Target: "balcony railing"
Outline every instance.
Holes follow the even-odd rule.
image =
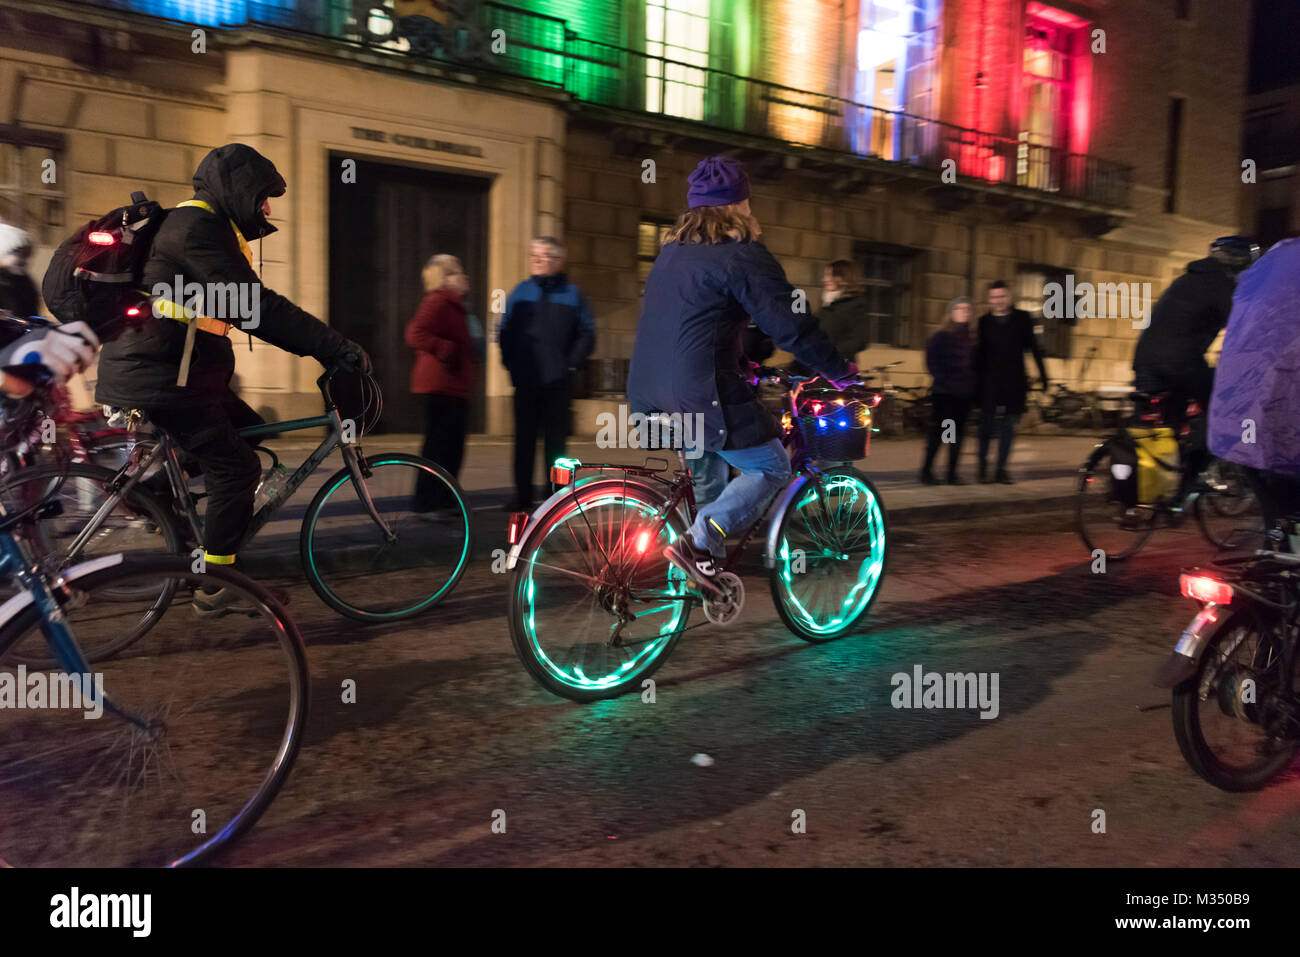
[[[567,28],[566,21],[490,0],[477,4],[469,18],[409,35],[407,55],[463,64],[481,73],[510,75],[563,91],[579,102],[635,114],[655,114],[682,123],[896,163],[940,173],[949,170],[967,178],[1001,186],[1018,187],[1113,209],[1131,206],[1132,168],[1054,147],[967,128],[903,112],[880,109],[835,96],[798,89],[585,39]],[[215,0],[233,23],[255,23],[328,36],[360,46],[384,49],[386,45],[354,20],[352,0]],[[186,0],[90,0],[98,5],[180,17]],[[493,31],[503,31],[504,51],[490,51]]]

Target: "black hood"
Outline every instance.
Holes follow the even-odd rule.
[[[278,197],[286,192],[286,183],[271,161],[246,144],[234,143],[214,149],[200,162],[193,179],[196,196],[208,202],[234,222],[246,239],[251,241],[268,235],[276,230],[261,213],[261,206],[268,197]]]
[[[1202,259],[1190,262],[1187,267],[1187,273],[1205,273],[1218,274],[1232,279],[1235,273],[1227,264],[1213,257],[1207,257]]]

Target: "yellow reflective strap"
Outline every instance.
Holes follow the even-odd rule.
[[[227,555],[213,555],[205,550],[204,555],[204,561],[218,565],[234,565],[237,556],[233,554]]]
[[[727,534],[725,530],[714,520],[711,517],[708,522],[725,538]]]

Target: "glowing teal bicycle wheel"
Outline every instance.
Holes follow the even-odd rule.
[[[676,512],[662,525],[656,518],[664,499],[655,489],[619,479],[585,482],[543,514],[525,540],[511,578],[508,605],[512,642],[525,668],[544,688],[577,702],[610,698],[641,687],[641,683],[664,662],[686,626],[693,600],[684,576],[663,557],[662,550],[686,530]]]
[[[774,517],[779,529],[770,582],[773,601],[782,620],[793,633],[810,642],[826,642],[848,633],[868,611],[877,594],[885,570],[887,533],[885,514],[878,494],[869,479],[851,467],[830,470],[805,482],[783,513]]]

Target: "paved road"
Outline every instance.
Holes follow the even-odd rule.
[[[896,529],[887,580],[864,632],[828,645],[806,645],[783,629],[757,579],[739,626],[690,631],[660,673],[653,705],[636,696],[582,707],[551,697],[528,678],[513,655],[503,616],[503,581],[477,560],[453,596],[431,616],[400,626],[363,630],[330,614],[302,585],[293,584],[293,608],[309,641],[314,684],[307,744],[286,790],[230,861],[250,865],[1247,865],[1295,863],[1299,851],[1300,785],[1292,778],[1256,795],[1228,796],[1199,781],[1183,763],[1172,735],[1168,707],[1168,697],[1148,680],[1195,609],[1177,594],[1177,569],[1206,555],[1192,530],[1161,531],[1131,564],[1092,575],[1065,513]],[[892,675],[924,671],[997,673],[998,717],[982,720],[976,710],[907,710],[891,707]],[[340,702],[344,680],[356,681],[357,703]],[[806,833],[791,832],[796,810],[806,818]],[[1105,834],[1093,832],[1096,810],[1105,811]],[[504,812],[505,834],[491,825]]]

